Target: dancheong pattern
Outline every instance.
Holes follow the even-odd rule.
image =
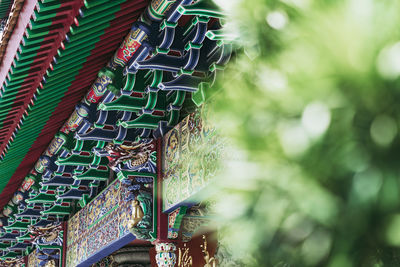
[[[185,202],[191,202],[190,196],[192,197],[208,184],[215,174],[217,167],[217,160],[220,156],[223,143],[221,139],[217,137],[216,131],[202,119],[201,110],[188,116],[164,136],[163,143],[163,171],[164,175],[163,184],[163,189],[164,211],[169,211]]]
[[[125,198],[128,193],[128,188],[118,181],[116,181],[101,193],[91,202],[69,220],[67,239],[67,266],[75,266],[88,258],[103,248],[126,235],[130,234],[128,226],[129,216],[132,212],[131,207],[133,201],[126,201]]]

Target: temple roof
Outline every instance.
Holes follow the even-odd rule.
[[[187,111],[180,113],[185,105],[191,107],[202,104],[217,76],[231,56],[231,44],[225,44],[219,20],[224,16],[206,1],[155,1],[151,5],[145,0],[40,0],[25,2],[7,46],[7,52],[1,62],[0,77],[0,208],[2,212],[0,228],[8,231],[0,239],[24,242],[31,225],[42,226],[66,220],[74,209],[82,208],[97,195],[100,185],[113,176],[122,181],[129,180],[129,176],[141,176],[142,181],[157,177],[156,168],[156,139],[161,137],[176,125]],[[14,257],[19,256],[8,248],[3,250],[4,257]],[[16,250],[29,246],[15,245]]]
[[[0,185],[0,208],[6,204],[9,200],[40,155],[46,148],[58,130],[72,112],[74,107],[95,79],[100,68],[104,66],[129,30],[132,23],[140,14],[147,5],[146,1],[113,1],[104,6],[98,6],[90,7],[77,0],[70,1],[39,1],[32,11],[31,17],[22,37],[7,75],[2,83],[0,105],[0,153],[2,157],[2,166],[8,166],[0,169],[1,176]]]

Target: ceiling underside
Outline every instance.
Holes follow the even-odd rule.
[[[80,0],[62,1],[57,0],[45,5],[39,1],[36,6],[7,76],[1,88],[0,109],[0,152],[2,157],[0,164],[0,209],[6,204],[59,129],[72,112],[77,102],[81,99],[95,79],[100,68],[104,66],[129,30],[133,21],[141,14],[147,5],[147,1],[130,1],[124,0],[110,1],[105,5],[86,6]]]

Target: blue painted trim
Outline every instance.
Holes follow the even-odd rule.
[[[188,209],[193,206],[199,203],[199,201],[191,200],[186,199],[186,200],[183,201],[178,203],[171,207],[161,212],[166,213],[170,213],[179,208],[183,206],[189,207],[188,208]]]
[[[88,258],[84,261],[77,265],[77,267],[88,267],[113,253],[114,252],[119,249],[136,239],[136,237],[132,234],[130,233],[125,236],[112,243],[96,252],[95,254]]]

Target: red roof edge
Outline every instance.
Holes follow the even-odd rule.
[[[25,1],[19,15],[18,20],[15,26],[7,45],[6,52],[1,63],[0,70],[0,86],[4,83],[5,78],[10,68],[20,43],[23,37],[23,35],[35,7],[37,0],[28,0],[30,1]]]

